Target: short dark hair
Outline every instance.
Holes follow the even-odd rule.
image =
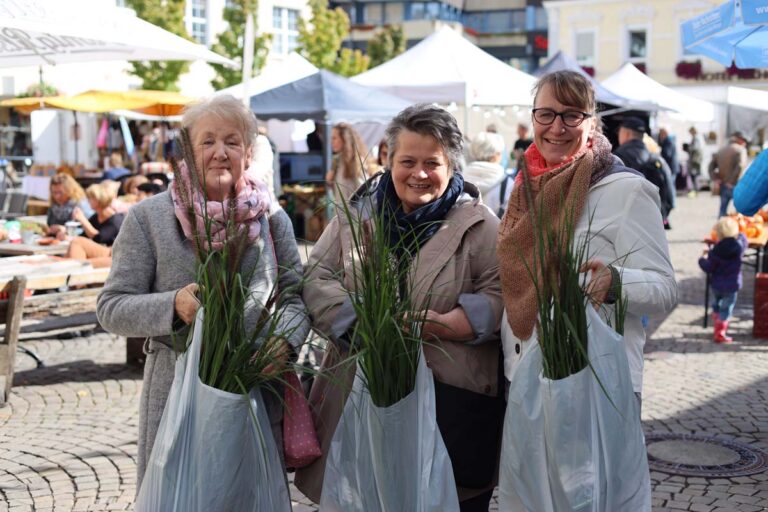
[[[163,187],[155,183],[149,182],[138,185],[137,190],[151,195],[155,195],[160,193],[164,191]]]
[[[389,149],[388,164],[391,169],[393,158],[397,150],[397,140],[400,133],[405,130],[433,137],[441,146],[447,157],[451,172],[455,170],[463,173],[464,163],[463,153],[464,145],[463,135],[453,115],[444,109],[433,104],[421,103],[409,107],[400,112],[388,125],[385,135]]]

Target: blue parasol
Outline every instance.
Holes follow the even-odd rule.
[[[735,62],[737,68],[768,68],[768,0],[728,0],[730,1],[681,24],[682,46],[688,54],[699,54],[715,60],[728,67]]]

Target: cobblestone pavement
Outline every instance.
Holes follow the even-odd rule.
[[[42,338],[24,340],[23,345],[38,352],[49,366],[37,370],[29,357],[19,354],[13,393],[8,406],[0,410],[0,511],[94,511],[131,509],[135,488],[135,462],[141,372],[125,364],[125,341],[101,331],[70,339]],[[696,264],[702,248],[699,240],[715,220],[717,201],[707,195],[695,199],[681,198],[671,220],[674,229],[668,235],[680,289],[680,304],[669,317],[652,321],[646,351],[643,421],[647,433],[670,432],[721,436],[768,450],[768,342],[751,338],[752,290],[751,269],[745,269],[745,291],[740,295],[732,330],[736,342],[729,346],[717,346],[710,341],[712,331],[701,327],[704,279]],[[675,476],[652,472],[654,511],[688,510],[693,512],[768,511],[768,473],[746,477],[711,479]],[[309,512],[317,509],[293,487],[294,511]]]

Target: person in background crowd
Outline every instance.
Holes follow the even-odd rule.
[[[347,201],[366,180],[365,163],[367,156],[367,149],[359,134],[348,123],[340,123],[333,127],[332,133],[331,146],[333,153],[332,168],[326,173],[326,186],[332,191],[335,202],[339,203],[343,200]]]
[[[501,155],[505,150],[502,138],[498,133],[481,132],[475,136],[470,145],[469,152],[472,161],[467,166],[464,172],[465,180],[477,186],[480,192],[483,203],[499,216],[503,213],[503,209],[506,204],[506,200],[512,188],[512,184],[506,183],[508,177],[505,169],[501,164]]]
[[[691,125],[689,132],[691,139],[687,146],[688,160],[688,171],[691,181],[691,189],[689,193],[689,197],[695,197],[698,193],[698,178],[701,174],[703,159],[703,147],[704,145],[702,137],[698,133],[695,127]]]
[[[274,155],[270,141],[266,136],[266,129],[263,133],[260,129],[254,140],[251,164],[246,172],[258,180],[266,184],[273,205],[277,205],[274,181],[275,176],[274,167]]]
[[[149,182],[149,180],[146,176],[140,175],[133,175],[123,180],[122,185],[122,191],[124,196],[131,196],[135,197],[137,195],[138,185]]]
[[[117,181],[124,177],[131,174],[129,169],[124,166],[122,155],[118,152],[112,152],[109,158],[110,168],[104,171],[102,179],[105,180],[112,180]]]
[[[731,343],[732,339],[727,334],[729,319],[733,311],[742,282],[741,268],[743,255],[748,245],[746,236],[739,232],[739,224],[733,217],[721,217],[716,226],[718,241],[711,251],[704,250],[704,254],[699,260],[699,265],[703,271],[711,275],[711,286],[714,296],[712,304],[712,319],[714,327],[714,342],[719,343]]]
[[[486,126],[486,132],[489,133],[499,135],[501,141],[504,146],[501,153],[501,159],[500,164],[505,170],[508,166],[509,162],[509,157],[506,150],[506,144],[503,137],[498,132],[498,130],[495,124],[491,123]]]
[[[768,203],[768,150],[763,150],[756,158],[748,168],[744,175],[738,182],[734,189],[733,196],[734,206],[738,212],[749,216],[753,215],[765,205]]]
[[[518,138],[513,147],[513,151],[511,155],[511,160],[515,162],[515,167],[518,172],[521,168],[521,166],[525,164],[524,153],[533,142],[533,140],[529,134],[529,126],[525,123],[520,122],[517,127],[517,132]]]
[[[719,213],[720,218],[727,215],[728,208],[733,195],[734,188],[737,184],[742,172],[746,168],[747,162],[747,140],[741,131],[736,131],[731,136],[728,144],[721,148],[711,161],[709,167],[710,178],[719,184],[721,201]]]
[[[323,152],[323,145],[322,124],[315,122],[315,127],[313,131],[306,136],[306,140],[308,151],[313,152]]]
[[[658,134],[658,144],[660,145],[661,155],[667,164],[674,179],[680,171],[677,153],[676,141],[676,137],[670,133],[668,127],[661,127]]]
[[[388,165],[387,163],[389,159],[389,147],[387,144],[387,139],[385,138],[379,142],[379,147],[376,156],[376,165],[378,165],[380,171],[386,171]]]
[[[649,151],[642,138],[645,133],[645,124],[642,119],[635,117],[626,117],[621,122],[618,135],[619,147],[614,150],[614,154],[620,158],[624,165],[641,173],[645,178],[656,186],[659,192],[660,208],[665,229],[670,229],[668,216],[674,205],[674,193],[671,173],[665,161],[659,156]]]
[[[139,201],[141,201],[147,198],[158,194],[164,191],[165,189],[162,185],[152,182],[147,182],[149,183],[144,183],[138,186],[137,192]]]
[[[389,171],[367,182],[349,205],[356,212],[379,211],[388,227],[388,237],[393,247],[407,246],[398,259],[411,270],[419,286],[413,303],[429,308],[428,321],[422,328],[424,356],[435,378],[438,427],[455,441],[445,443],[454,468],[461,512],[488,511],[497,475],[503,404],[487,398],[503,393],[503,379],[499,379],[499,349],[498,328],[502,310],[495,246],[499,219],[482,204],[476,187],[463,181],[463,138],[454,117],[444,109],[428,104],[416,104],[400,112],[387,127]],[[347,292],[355,286],[349,251],[352,234],[347,217],[337,214],[310,253],[303,296],[316,328],[330,339],[320,374],[332,377],[316,379],[309,396],[324,456],[296,473],[295,485],[312,500],[319,503],[327,453],[354,376],[354,366],[336,364],[349,350],[349,336],[357,320],[351,308]],[[475,436],[481,440],[474,450],[466,450],[467,440]],[[470,485],[461,486],[467,477],[475,481]]]
[[[94,267],[109,267],[111,263],[112,246],[122,225],[123,214],[117,213],[112,206],[112,202],[115,198],[114,188],[101,183],[89,186],[86,193],[91,206],[95,212],[92,216],[88,217],[77,207],[73,214],[73,219],[81,224],[85,236],[77,236],[71,242],[66,256],[70,258],[90,261]]]
[[[87,217],[93,216],[93,210],[90,205],[85,192],[71,175],[60,173],[52,177],[50,183],[50,193],[51,203],[47,215],[48,235],[63,239],[66,234],[65,223],[73,220],[73,214],[76,208],[80,208]]]

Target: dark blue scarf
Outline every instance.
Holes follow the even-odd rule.
[[[387,171],[381,177],[376,190],[376,197],[379,210],[382,215],[384,224],[388,230],[390,247],[395,247],[399,256],[403,256],[407,252],[411,257],[416,254],[439,229],[441,224],[464,190],[464,179],[460,173],[455,172],[442,196],[435,200],[407,214],[403,211],[401,201],[397,195],[392,181],[391,172]]]

